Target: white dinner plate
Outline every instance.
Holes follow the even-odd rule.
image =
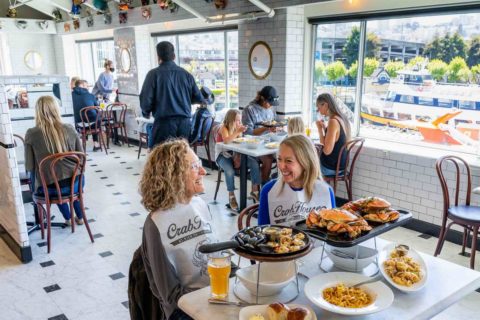
[[[267,313],[267,309],[268,305],[253,305],[251,306],[245,307],[240,310],[239,316],[239,320],[250,320],[248,319],[256,314],[260,314],[267,320],[269,319]],[[301,307],[306,308],[311,312],[312,316],[312,320],[317,320],[316,316],[313,310],[308,306],[296,304],[287,304],[287,306],[291,309],[298,307]]]
[[[409,249],[408,253],[407,255],[420,265],[422,279],[418,282],[414,284],[410,287],[405,286],[395,283],[385,271],[383,264],[385,260],[389,259],[391,252],[396,248],[394,247],[398,244],[392,243],[385,247],[379,252],[378,259],[378,265],[381,273],[388,283],[399,290],[405,292],[413,292],[421,290],[425,285],[427,281],[428,277],[427,267],[424,261],[420,255],[413,249]]]
[[[344,272],[332,272],[318,275],[310,279],[305,285],[304,291],[307,298],[314,304],[323,309],[334,313],[346,315],[364,315],[379,312],[387,308],[393,303],[394,297],[392,290],[381,281],[370,283],[360,286],[360,288],[364,290],[374,298],[374,302],[366,307],[360,308],[347,308],[334,305],[326,301],[323,297],[323,290],[327,288],[335,286],[342,283],[346,286],[351,286],[371,278],[360,274]]]

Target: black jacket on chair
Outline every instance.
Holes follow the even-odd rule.
[[[193,116],[192,121],[192,126],[191,133],[189,139],[189,143],[200,142],[201,138],[206,134],[213,122],[212,115],[209,110],[205,107],[201,107],[196,110]],[[210,123],[204,122],[207,121],[210,116]]]
[[[86,107],[93,106],[98,106],[98,103],[94,95],[93,95],[85,88],[79,87],[75,87],[72,93],[72,97],[74,113],[75,123],[79,123],[82,122],[80,116],[80,110]],[[94,122],[96,118],[96,111],[92,110],[88,110],[87,115],[90,122]]]

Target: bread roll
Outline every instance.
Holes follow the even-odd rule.
[[[307,309],[302,307],[299,307],[292,309],[288,312],[287,316],[287,320],[312,320],[312,316],[310,311]]]
[[[267,308],[267,312],[269,319],[270,320],[287,320],[287,318],[289,310],[288,306],[287,306],[282,303],[272,303],[274,304],[270,304]]]

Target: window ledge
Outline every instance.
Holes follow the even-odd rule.
[[[402,143],[393,141],[389,141],[363,136],[365,140],[364,147],[378,150],[386,152],[391,152],[413,156],[431,160],[435,160],[446,155],[453,155],[458,156],[465,160],[472,167],[480,167],[480,157],[472,154],[457,152],[438,148]]]

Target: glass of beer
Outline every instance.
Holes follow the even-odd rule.
[[[307,126],[305,130],[307,132],[305,132],[307,137],[310,137],[311,133],[311,129],[310,126]]]
[[[208,254],[208,273],[210,278],[211,294],[212,298],[219,299],[226,299],[228,295],[229,289],[229,277],[231,270],[231,254],[227,252],[216,252],[218,253]]]

